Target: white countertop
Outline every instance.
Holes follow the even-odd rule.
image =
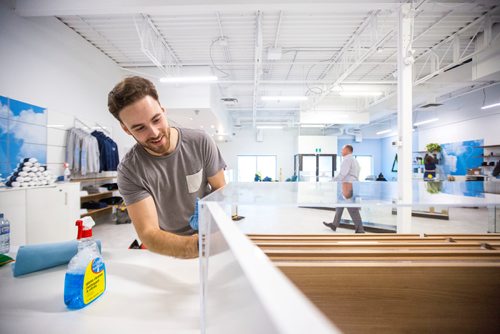
[[[66,266],[61,266],[14,278],[9,264],[0,268],[0,334],[18,333],[69,333],[73,334],[84,333],[200,333],[199,268],[198,259],[186,260],[176,259],[152,253],[146,250],[104,250],[103,255],[107,273],[107,287],[105,293],[93,303],[80,310],[67,310],[63,300]]]

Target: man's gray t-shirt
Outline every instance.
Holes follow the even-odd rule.
[[[177,146],[174,151],[166,156],[154,156],[148,153],[141,145],[137,144],[125,155],[118,167],[118,188],[126,204],[129,205],[151,196],[155,202],[160,228],[166,231],[186,236],[195,232],[190,228],[188,220],[193,213],[196,198],[202,198],[211,191],[207,179],[226,167],[225,163],[214,141],[202,131],[189,129],[176,128],[179,134]]]

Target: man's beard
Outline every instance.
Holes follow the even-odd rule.
[[[170,142],[171,137],[171,133],[170,128],[167,128],[165,132],[161,132],[158,136],[159,137],[148,139],[145,144],[138,141],[138,143],[147,151],[156,155],[164,155],[168,154],[168,151],[170,147],[171,141]],[[156,141],[160,139],[161,138],[160,144],[161,142],[162,144],[161,145],[153,143]]]

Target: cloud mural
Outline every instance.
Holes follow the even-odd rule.
[[[444,165],[443,167],[445,175],[449,174],[454,175],[465,175],[468,169],[480,166],[484,158],[480,157],[484,154],[484,150],[480,147],[483,145],[483,140],[470,140],[468,141],[458,142],[454,143],[442,144],[442,153],[444,161]]]
[[[42,164],[46,164],[47,140],[47,113],[46,109],[16,100],[0,96],[0,172],[4,178],[9,175],[16,167],[20,159],[27,157],[36,157]]]

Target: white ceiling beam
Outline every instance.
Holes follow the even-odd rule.
[[[481,22],[494,10],[499,7],[497,7],[477,18],[461,29],[440,42],[436,44],[430,48],[425,52],[417,57],[416,60],[422,57],[426,54],[432,52],[438,47],[448,42],[451,43],[453,40],[455,38],[475,25]],[[415,87],[424,83],[436,76],[442,73],[448,69],[460,64],[466,60],[469,59],[479,52],[483,51],[485,48],[484,44],[483,46],[478,48],[478,50],[462,58],[457,61],[440,68],[436,70],[422,78],[414,81],[413,86]],[[395,96],[397,91],[393,91],[370,104],[368,107],[369,108],[373,107]]]
[[[82,15],[118,15],[144,13],[155,15],[204,14],[222,10],[226,13],[234,13],[264,11],[277,11],[285,9],[289,12],[301,13],[315,11],[322,14],[326,11],[345,12],[359,12],[360,8],[365,11],[383,9],[396,9],[401,0],[379,0],[375,1],[363,0],[310,0],[306,2],[302,0],[270,0],[263,3],[251,3],[247,0],[234,0],[230,1],[214,0],[109,0],[105,1],[99,0],[16,0],[15,10],[18,15],[27,17],[32,16],[59,16]],[[463,3],[467,0],[455,0],[454,3]],[[450,6],[450,2],[445,2]]]
[[[435,21],[423,31],[413,38],[413,43],[422,37],[444,20],[452,13],[453,13],[453,9],[444,14],[439,18]],[[393,57],[397,55],[397,50],[390,55],[390,56],[386,58],[385,62],[389,63],[389,62]],[[362,78],[366,77],[368,74],[372,73],[372,71],[377,67],[374,67],[374,68],[366,73],[365,74]],[[418,12],[415,16],[415,19],[419,16],[422,12]],[[414,45],[412,49],[417,49]],[[419,7],[424,4],[422,2],[419,6]]]
[[[255,27],[256,25],[255,36],[255,42],[254,75],[253,98],[253,126],[256,127],[257,109],[258,89],[260,78],[262,74],[262,56],[263,50],[262,23],[262,16],[260,11],[257,11],[256,20]]]
[[[328,88],[324,90],[322,94],[314,100],[313,106],[318,105],[324,98],[330,94],[332,89],[336,86],[340,84],[351,74],[369,57],[380,47],[392,37],[394,33],[394,29],[389,31],[354,63],[347,68],[342,74],[340,74],[334,82],[330,84]]]
[[[372,20],[376,17],[379,11],[375,12],[369,13],[369,15],[356,30],[351,36],[348,41],[344,44],[340,51],[336,54],[334,58],[331,62],[327,63],[327,67],[323,70],[318,79],[322,79],[329,73],[332,68],[337,62],[352,45],[364,31],[368,26]]]
[[[281,11],[280,11],[276,30],[275,35],[274,44],[274,48],[277,48],[278,44],[279,37],[280,33],[281,24],[282,20],[282,16],[283,12]]]
[[[134,18],[135,27],[140,41],[141,50],[147,58],[167,75],[173,75],[176,68],[182,65],[179,58],[148,15],[142,14],[137,18]],[[176,65],[164,65],[171,62]]]

